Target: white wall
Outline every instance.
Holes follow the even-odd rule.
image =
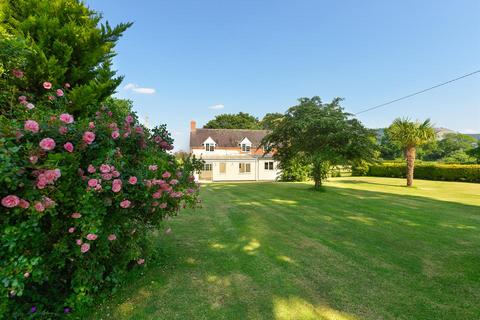
[[[248,160],[241,161],[237,160],[222,160],[206,161],[213,163],[213,181],[237,181],[252,180],[256,180],[256,160]],[[240,173],[239,170],[239,163],[249,163],[251,168],[250,172]],[[220,173],[220,163],[226,163],[226,168],[225,173]]]
[[[208,152],[203,149],[193,149],[192,152],[196,157],[204,156],[208,157],[209,156],[223,156],[234,155],[247,154],[245,153],[241,153],[239,150],[235,149],[216,149],[212,152],[208,151]]]
[[[279,175],[278,165],[277,161],[259,159],[258,172],[258,180],[276,180],[277,176],[278,175]],[[265,163],[271,161],[275,162],[274,163],[274,170],[265,170]]]

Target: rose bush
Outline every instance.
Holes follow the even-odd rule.
[[[18,103],[0,116],[0,270],[1,288],[0,313],[8,318],[24,319],[32,316],[50,318],[67,314],[92,302],[95,293],[116,284],[128,268],[142,266],[149,262],[145,244],[150,230],[160,227],[163,219],[176,214],[183,207],[197,204],[198,188],[192,173],[202,165],[198,160],[188,159],[181,165],[166,151],[172,149],[172,138],[163,126],[150,130],[140,125],[134,113],[128,114],[101,106],[93,119],[77,119],[67,113],[69,84],[60,86],[46,81],[38,85],[45,91],[43,95],[31,96],[14,88],[10,92]],[[10,73],[15,77],[24,77],[23,71],[15,69]]]

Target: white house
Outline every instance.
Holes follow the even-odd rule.
[[[190,152],[198,158],[202,158],[205,162],[204,169],[200,174],[195,177],[199,180],[220,181],[275,181],[279,176],[280,172],[278,168],[278,163],[273,158],[271,153],[265,154],[264,150],[261,146],[261,141],[269,131],[265,130],[223,129],[208,129],[196,128],[196,122],[191,120],[190,141]]]

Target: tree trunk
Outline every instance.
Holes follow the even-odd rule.
[[[410,187],[413,185],[414,173],[414,166],[416,155],[416,151],[415,147],[407,147],[406,151],[407,169],[406,175],[407,179],[407,186]]]
[[[317,190],[320,189],[320,188],[322,184],[321,179],[315,179],[315,184],[314,188]]]

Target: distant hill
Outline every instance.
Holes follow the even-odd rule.
[[[439,140],[443,139],[444,136],[449,133],[459,133],[459,132],[446,128],[438,127],[440,128],[435,128],[436,135]],[[375,128],[377,129],[372,129],[376,132],[377,138],[379,141],[384,135],[384,133],[386,128]],[[477,134],[465,134],[467,135],[475,138],[480,141],[480,133],[475,133]]]

